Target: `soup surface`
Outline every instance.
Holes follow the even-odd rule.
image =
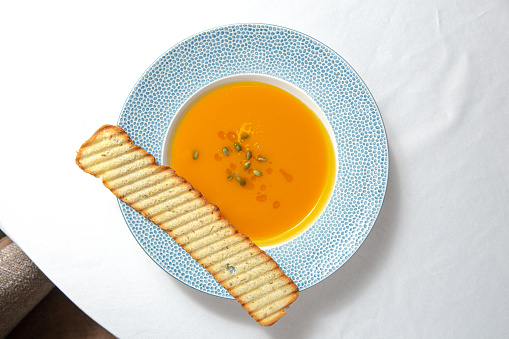
[[[222,216],[259,246],[268,246],[282,243],[304,231],[320,214],[328,200],[334,183],[335,164],[333,147],[327,131],[316,115],[296,97],[277,87],[262,82],[240,81],[227,84],[214,89],[197,99],[184,115],[175,132],[169,155],[170,166],[181,176],[187,179],[207,200],[220,208]]]

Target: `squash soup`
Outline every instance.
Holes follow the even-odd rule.
[[[181,176],[185,178],[209,201],[218,206],[222,216],[259,246],[272,246],[286,241],[301,233],[316,220],[326,205],[333,187],[335,170],[335,153],[329,136],[319,117],[297,98],[278,87],[261,82],[249,81],[238,81],[216,87],[199,98],[188,108],[176,129],[169,151],[170,166]]]

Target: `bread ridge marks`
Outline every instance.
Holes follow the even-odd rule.
[[[85,172],[102,179],[103,184],[114,194],[164,230],[217,280],[261,326],[271,326],[286,314],[285,310],[295,301],[299,294],[298,288],[291,278],[287,277],[276,262],[248,238],[222,217],[217,206],[209,202],[183,178],[178,176],[170,167],[156,165],[154,157],[144,149],[134,144],[127,133],[119,126],[103,125],[79,149],[75,163]]]
[[[79,150],[76,159],[76,164],[85,172],[95,176],[95,177],[99,177],[99,175],[93,173],[86,167],[80,163],[80,159],[87,155],[87,150],[97,142],[105,139],[109,136],[116,136],[122,140],[126,143],[133,143],[128,135],[120,126],[108,125],[103,125],[86,141],[82,145]],[[155,165],[155,159],[154,162]]]

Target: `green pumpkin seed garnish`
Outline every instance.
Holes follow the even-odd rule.
[[[197,159],[199,154],[197,150],[196,149],[193,153],[193,159],[196,160]]]
[[[244,179],[240,177],[236,177],[236,179],[239,183],[241,186],[245,186],[246,184],[246,183],[245,179]]]
[[[244,166],[244,170],[248,170],[250,167],[251,162],[250,164],[250,162],[246,162]]]
[[[229,147],[224,147],[222,150],[224,155],[227,156],[229,156],[230,152],[228,148]]]
[[[232,180],[234,176],[234,175],[230,173],[227,178],[228,180]]]
[[[253,173],[254,174],[257,176],[262,176],[262,172],[258,170],[254,170]]]
[[[242,148],[240,144],[236,142],[234,144],[235,149],[237,152],[241,152],[242,150]]]
[[[242,141],[243,140],[249,138],[249,134],[245,133],[242,133],[241,136]]]
[[[250,151],[248,151],[246,155],[247,160],[249,160],[252,156],[252,152]]]
[[[256,160],[264,162],[268,160],[267,159],[263,157],[260,156],[256,158],[258,159]]]

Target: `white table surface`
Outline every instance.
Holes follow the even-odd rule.
[[[326,338],[509,338],[509,46],[509,1],[450,1],[236,1],[124,2],[1,2],[0,7],[0,226],[71,300],[105,328],[120,337],[143,338],[183,337]],[[373,230],[358,252],[336,274],[303,293],[280,322],[268,329],[257,325],[236,302],[210,296],[188,287],[168,275],[147,256],[128,230],[114,197],[97,179],[83,173],[74,163],[75,151],[97,128],[106,123],[115,124],[128,93],[147,67],[168,48],[195,33],[227,23],[261,22],[285,26],[310,35],[335,50],[352,65],[367,84],[379,106],[386,127],[390,148],[390,176],[384,205]]]

